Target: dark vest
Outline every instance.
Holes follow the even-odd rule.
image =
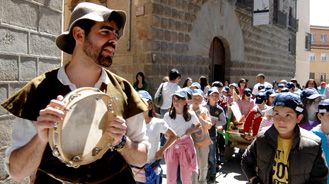
[[[117,151],[111,152],[110,150],[104,154],[102,158],[90,164],[81,166],[78,168],[74,168],[68,167],[57,158],[52,155],[52,151],[48,145],[46,148],[36,175],[36,179],[35,183],[45,184],[46,183],[62,183],[54,178],[75,183],[125,183],[123,184],[135,183],[132,172],[129,166],[122,156]],[[71,91],[69,87],[62,84],[57,78],[58,68],[35,78],[15,94],[4,102],[2,106],[14,115],[18,117],[35,121],[39,114],[39,111],[47,106],[51,99],[55,99],[59,94],[64,96]],[[109,92],[112,96],[116,96],[117,115],[121,115],[125,119],[147,110],[145,104],[138,95],[130,84],[125,80],[108,71],[106,71],[111,81],[110,85],[103,85],[104,91]]]

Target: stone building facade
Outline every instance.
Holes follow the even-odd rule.
[[[128,0],[103,0],[99,2],[115,9],[124,9],[127,13],[127,21],[124,36],[120,39],[115,56],[113,66],[109,69],[133,83],[137,72],[142,71],[151,85],[152,95],[162,80],[171,68],[176,68],[183,74],[183,78],[192,77],[195,81],[202,75],[207,76],[210,82],[217,80],[225,80],[236,81],[241,77],[249,79],[251,84],[253,84],[256,73],[264,73],[269,81],[283,79],[289,79],[295,75],[295,61],[296,15],[296,0],[269,0],[270,8],[270,20],[269,25],[253,26],[252,0]],[[0,102],[7,98],[28,81],[39,74],[57,67],[70,60],[70,56],[64,54],[64,62],[61,62],[62,54],[56,47],[54,42],[56,37],[67,25],[69,15],[72,4],[71,0],[0,0]],[[1,156],[0,163],[2,165],[4,150],[9,143],[12,126],[12,117],[0,108],[0,152]],[[0,182],[11,183],[1,166],[0,169]],[[73,0],[75,4],[79,0]]]
[[[61,53],[54,43],[56,37],[62,30],[63,0],[0,0],[0,102],[4,100],[24,85],[31,79],[44,72],[52,69],[61,65]],[[0,183],[16,183],[9,179],[3,168],[4,151],[10,142],[13,118],[0,107],[0,159]],[[26,180],[21,183],[26,183]]]
[[[296,60],[295,50],[297,25],[296,14],[296,0],[269,0],[270,10],[270,19],[268,25],[252,26],[253,16],[252,12],[253,6],[253,0],[144,0],[136,1],[130,0],[124,1],[113,0],[100,2],[115,9],[124,9],[127,13],[127,21],[124,36],[120,40],[111,70],[127,79],[131,82],[135,81],[136,72],[142,71],[151,85],[151,94],[155,92],[161,81],[171,68],[176,68],[183,74],[183,80],[187,77],[197,80],[202,75],[208,77],[209,82],[216,80],[222,80],[237,81],[241,77],[249,79],[251,85],[253,84],[257,73],[264,73],[269,81],[284,79],[289,79],[295,76]],[[69,8],[67,8],[65,23],[68,22]],[[69,6],[68,2],[65,7]]]
[[[127,12],[128,18],[124,38],[120,40],[112,70],[119,73],[132,82],[135,80],[135,73],[143,71],[151,85],[151,94],[155,91],[161,80],[171,68],[176,68],[182,73],[183,78],[192,77],[195,81],[202,75],[208,77],[209,81],[224,80],[237,81],[241,76],[250,80],[250,84],[254,83],[255,75],[261,72],[267,76],[268,81],[292,78],[295,74],[295,49],[297,25],[296,14],[296,0],[282,1],[269,0],[270,8],[270,20],[268,25],[252,26],[252,0],[155,0],[127,1],[111,0],[106,3],[110,7],[123,9]]]

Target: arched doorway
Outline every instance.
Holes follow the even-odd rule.
[[[210,48],[209,57],[210,59],[210,63],[209,67],[210,71],[209,76],[210,81],[219,81],[224,82],[225,76],[225,51],[223,43],[219,38],[215,37],[212,42]]]

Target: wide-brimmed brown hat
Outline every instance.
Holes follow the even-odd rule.
[[[85,19],[92,20],[98,22],[102,22],[107,21],[113,13],[116,13],[119,20],[117,20],[119,31],[118,30],[118,35],[119,39],[122,36],[124,27],[126,20],[126,14],[124,11],[118,10],[110,9],[104,6],[92,3],[86,2],[82,2],[77,5],[74,9],[71,16],[69,26],[67,30],[57,37],[56,41],[56,45],[63,51],[71,55],[75,46],[75,42],[71,39],[69,38],[73,36],[71,35],[70,34],[71,30],[77,21]]]

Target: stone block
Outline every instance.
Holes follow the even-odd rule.
[[[28,35],[27,32],[25,32],[0,26],[0,50],[1,52],[19,54],[27,54],[28,47],[27,46]]]
[[[60,67],[60,62],[61,62],[60,60],[50,59],[40,59],[38,63],[38,75],[39,75],[46,72],[54,69]]]
[[[157,41],[153,41],[152,44],[152,51],[160,51],[161,49],[161,43]]]
[[[37,58],[29,57],[21,57],[20,66],[19,64],[20,69],[19,80],[22,81],[28,81],[36,77],[37,71]]]
[[[184,42],[184,40],[185,38],[183,33],[179,33],[178,36],[178,42]]]
[[[30,28],[34,30],[37,30],[38,16],[38,6],[35,4],[26,1],[18,0],[3,0],[3,11],[3,22],[13,25],[15,25],[26,28]]]
[[[153,10],[152,14],[161,15],[163,15],[163,6],[160,4],[154,3],[153,6]]]
[[[167,30],[166,30],[164,34],[164,38],[166,41],[170,41],[171,39],[171,32]]]
[[[171,17],[172,15],[172,8],[167,6],[165,6],[163,10],[164,13],[163,14],[167,17]]]
[[[42,4],[47,7],[50,7],[57,10],[62,11],[62,8],[63,0],[32,0],[34,1]]]
[[[14,121],[14,118],[9,118],[5,120],[3,120],[1,121],[0,126],[1,131],[0,134],[0,149],[4,147],[5,146],[9,145],[11,142],[11,137],[12,129]]]
[[[168,27],[168,19],[166,18],[162,18],[161,21],[161,28],[163,29],[167,29]]]
[[[18,57],[6,55],[0,55],[0,80],[3,81],[13,81],[18,80],[18,71],[19,73],[18,66]]]
[[[175,29],[178,31],[182,31],[182,23],[180,21],[176,21]]]
[[[179,16],[179,11],[175,9],[172,9],[172,18],[177,19],[181,18]]]
[[[168,50],[168,43],[166,42],[161,42],[161,51],[163,52],[167,52]]]
[[[152,18],[152,26],[155,27],[160,28],[161,26],[161,17],[157,15],[153,15]]]
[[[9,96],[13,95],[15,93],[19,90],[25,85],[26,85],[26,82],[13,82],[15,83],[10,83],[9,86]]]
[[[55,35],[59,35],[61,32],[62,19],[62,15],[60,12],[54,11],[48,8],[41,7],[39,17],[40,15],[39,27],[39,31],[49,33]]]
[[[4,102],[3,101],[8,98],[8,85],[6,84],[0,84],[0,102]],[[5,114],[6,112],[2,107],[1,105],[0,107],[0,116]]]
[[[61,56],[61,52],[60,51],[57,47],[55,43],[55,37],[45,36],[37,34],[31,34],[30,39],[30,54],[32,54],[42,56],[48,56],[59,57]]]
[[[155,36],[154,38],[157,40],[163,40],[164,38],[164,31],[161,29],[154,29],[153,27],[153,31]]]

